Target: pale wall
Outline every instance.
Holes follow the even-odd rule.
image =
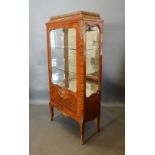
[[[124,41],[125,43],[124,37],[125,25],[125,13],[124,0],[30,0],[30,59],[30,99],[38,99],[36,100],[44,99],[48,99],[48,87],[47,56],[46,37],[45,24],[51,16],[62,14],[80,10],[89,11],[100,13],[104,21],[104,43],[103,50],[104,48],[103,54],[104,58],[103,59],[103,75],[104,79],[107,79],[114,84],[121,85],[122,73],[124,77],[124,73],[122,71],[124,67],[124,56],[125,48]]]

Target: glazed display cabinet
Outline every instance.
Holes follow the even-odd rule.
[[[102,62],[102,44],[103,22],[99,14],[95,13],[85,12],[81,11],[75,13],[67,14],[60,16],[56,16],[52,17],[48,23],[46,23],[47,36],[48,60],[49,86],[50,94],[50,101],[49,106],[51,114],[51,120],[53,120],[54,113],[52,112],[54,107],[64,115],[70,117],[79,123],[80,128],[81,142],[83,145],[84,141],[84,127],[86,122],[96,119],[97,132],[100,130],[100,108],[101,96]]]

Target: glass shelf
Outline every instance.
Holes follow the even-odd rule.
[[[72,50],[76,50],[76,48],[70,47],[65,47],[61,46],[63,47],[51,47],[54,49],[65,49]]]
[[[56,66],[52,67],[52,71],[56,69],[59,70],[63,71],[64,72],[68,72],[76,74],[76,68],[75,70],[76,66],[77,65],[74,65],[70,66],[68,70],[65,70],[63,65],[58,65],[60,66]],[[95,71],[96,70],[91,68],[89,71],[87,66],[87,75],[88,77],[92,76],[93,77],[97,77],[98,75],[99,74]],[[98,66],[98,64],[92,66],[95,68],[99,67]]]
[[[70,47],[62,47],[64,46],[60,47],[57,47],[51,46],[52,49],[63,49],[76,50],[76,48]],[[93,46],[90,48],[91,47],[87,48],[85,49],[87,50],[91,50],[100,49],[98,47]]]
[[[66,73],[71,73],[76,74],[76,71],[74,70],[70,70],[70,68],[67,72],[67,70],[64,70],[63,65],[61,66],[56,66],[52,68],[52,71],[57,70],[59,70]],[[76,66],[75,65],[75,67],[76,67]]]
[[[76,54],[76,49],[75,48],[63,47],[52,47],[51,52],[52,50],[52,55],[56,55],[56,53],[60,53],[58,54],[63,53],[64,53],[64,50],[66,50],[71,54]],[[86,51],[87,54],[91,54],[92,53],[97,54],[96,50],[97,51],[100,49],[96,47],[91,47],[93,48],[87,48]]]

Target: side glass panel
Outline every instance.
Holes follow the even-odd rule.
[[[50,33],[51,51],[51,62],[52,72],[52,76],[51,80],[53,84],[56,84],[62,87],[67,88],[72,91],[75,92],[77,91],[76,84],[76,31],[74,28],[70,28],[68,29],[60,29],[52,30]]]
[[[97,92],[98,88],[98,80],[99,64],[99,28],[96,26],[92,26],[94,27],[87,26],[86,31],[86,97],[88,97],[92,94],[96,92]]]

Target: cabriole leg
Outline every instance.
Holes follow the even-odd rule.
[[[81,123],[80,126],[80,136],[81,144],[84,144],[84,123]]]
[[[54,110],[52,109],[54,109],[52,105],[51,104],[50,102],[49,104],[50,113],[51,117],[51,122],[53,120],[54,112]]]
[[[97,116],[96,121],[96,125],[98,133],[100,130],[100,116]]]

